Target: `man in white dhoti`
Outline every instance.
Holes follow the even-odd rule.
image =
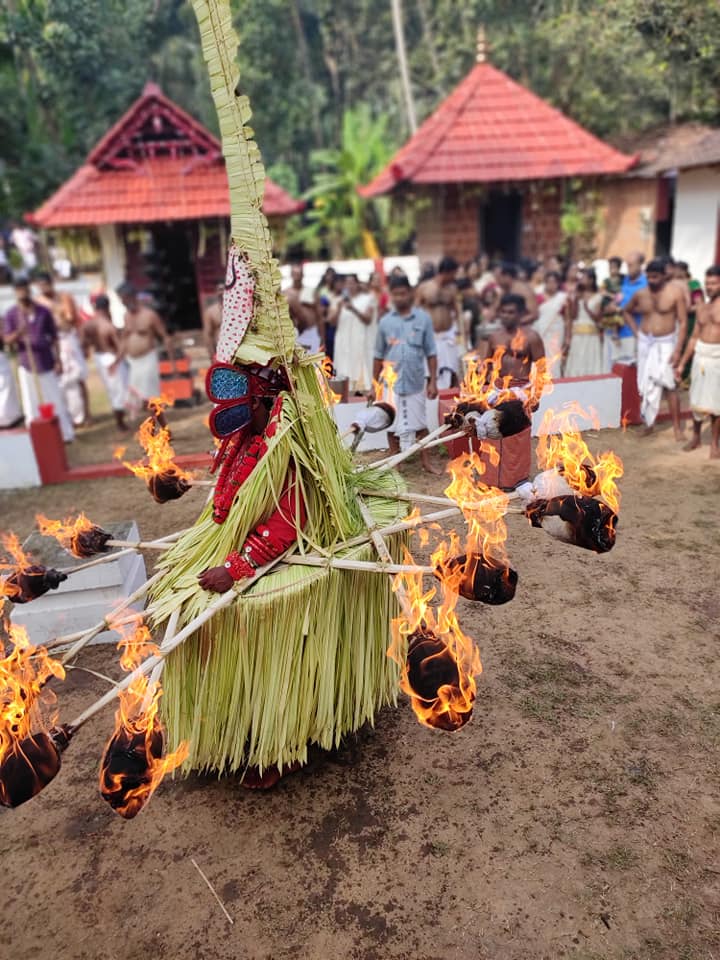
[[[50,311],[32,300],[28,281],[21,279],[14,282],[16,306],[9,310],[4,319],[4,343],[17,349],[19,362],[18,375],[21,403],[27,425],[38,417],[40,404],[52,406],[59,423],[64,442],[71,442],[74,438],[74,430],[58,380],[62,367],[58,351],[58,332]]]
[[[676,375],[679,379],[688,360],[693,357],[691,376],[690,401],[693,417],[693,436],[684,449],[693,450],[700,446],[703,420],[709,416],[711,421],[710,459],[720,459],[720,265],[714,265],[706,273],[705,284],[708,302],[698,306],[695,330],[676,368]]]
[[[368,338],[373,337],[372,346],[373,350],[376,331],[376,301],[373,294],[361,290],[357,275],[351,274],[346,277],[345,286],[341,299],[331,311],[329,317],[330,324],[336,324],[333,362],[336,376],[341,379],[346,377],[349,381],[349,392],[356,394],[365,394],[372,386],[372,350],[368,348]]]
[[[125,419],[128,385],[128,371],[127,362],[120,358],[120,338],[110,316],[110,302],[107,296],[100,294],[94,298],[94,312],[92,317],[83,327],[83,345],[86,351],[92,350],[96,368],[104,386],[118,429],[122,431],[128,430]]]
[[[685,338],[687,326],[687,309],[685,297],[677,285],[667,283],[663,263],[655,259],[646,266],[647,288],[636,291],[624,308],[625,320],[637,335],[637,383],[641,398],[641,414],[646,425],[644,435],[652,434],[663,394],[666,395],[676,441],[683,441],[684,434],[680,419],[680,405],[675,372]],[[639,330],[634,317],[635,312],[640,314],[641,321]]]
[[[132,413],[144,408],[151,412],[147,402],[161,394],[159,367],[158,344],[163,343],[169,358],[174,365],[174,352],[171,338],[162,320],[155,310],[139,301],[137,293],[131,284],[125,282],[116,290],[126,309],[121,339],[120,359],[126,359],[129,367],[128,388],[128,406]],[[160,413],[155,416],[160,426],[166,426],[164,415]]]
[[[396,409],[396,417],[388,436],[391,453],[396,453],[427,433],[426,400],[437,398],[437,359],[432,320],[426,312],[413,304],[413,293],[406,276],[390,277],[389,287],[393,308],[385,314],[379,322],[376,341],[373,377],[379,383],[384,362],[391,363],[397,376],[393,399]],[[431,462],[427,450],[422,450],[420,456],[424,469],[436,475],[443,472]],[[429,377],[426,385],[425,366],[427,362]]]
[[[447,389],[461,380],[460,368],[460,355],[467,347],[464,331],[458,328],[463,317],[459,308],[459,296],[455,281],[459,264],[451,257],[443,257],[438,266],[437,274],[419,284],[416,293],[416,303],[429,313],[432,320],[437,354],[437,380],[439,389]]]

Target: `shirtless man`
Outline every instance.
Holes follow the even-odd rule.
[[[203,313],[202,322],[203,336],[211,363],[215,356],[222,319],[222,313],[224,288],[224,281],[219,281],[216,285],[215,296],[207,304]]]
[[[291,285],[282,291],[288,301],[290,316],[297,332],[297,343],[309,353],[314,354],[320,352],[325,339],[324,322],[314,292],[304,285],[304,273],[302,264],[292,264],[291,269]]]
[[[91,422],[87,384],[87,367],[81,349],[80,313],[72,295],[66,292],[60,292],[55,289],[53,279],[49,273],[43,272],[36,277],[39,293],[36,300],[50,311],[58,329],[63,334],[65,341],[65,353],[71,355],[73,363],[65,364],[68,368],[73,367],[76,375],[73,382],[80,394],[81,411],[75,421],[75,426],[89,426]]]
[[[129,380],[130,406],[140,400],[140,406],[150,411],[148,401],[158,396],[161,390],[157,347],[159,343],[163,343],[170,360],[174,365],[174,352],[171,338],[162,320],[155,310],[139,301],[137,293],[132,284],[124,283],[116,291],[126,309],[123,329],[121,335],[121,349],[116,362],[116,367],[123,359],[127,359],[129,370]],[[166,426],[165,417],[161,414],[156,417],[161,426]]]
[[[121,347],[119,334],[111,319],[109,298],[101,293],[94,299],[94,313],[90,320],[85,323],[82,329],[82,345],[85,353],[93,352],[97,371],[102,380],[119,430],[124,432],[128,430],[125,418],[125,407],[127,391],[127,365],[125,361],[118,363]]]
[[[687,324],[687,307],[684,292],[674,283],[668,283],[662,261],[653,259],[646,267],[647,288],[636,291],[624,307],[625,320],[637,337],[638,347],[637,384],[642,398],[641,413],[646,425],[645,436],[652,433],[664,391],[666,394],[676,442],[683,441],[684,434],[680,419],[680,402],[676,387],[675,371],[685,339]],[[640,314],[641,323],[638,331],[634,313]]]
[[[462,315],[459,309],[459,296],[455,280],[459,264],[451,257],[443,257],[439,263],[436,275],[420,283],[417,287],[415,301],[417,305],[428,312],[432,320],[437,352],[437,389],[447,389],[460,381],[460,360],[458,344],[466,350],[465,332],[458,326],[462,324]]]
[[[705,284],[708,302],[698,306],[695,331],[675,369],[676,378],[680,380],[686,363],[692,356],[693,360],[691,375],[690,402],[693,414],[693,435],[685,450],[692,450],[700,447],[703,418],[710,415],[711,424],[710,459],[720,459],[720,264],[709,268],[706,273]]]
[[[501,299],[504,294],[514,294],[521,297],[524,301],[526,306],[525,316],[519,321],[524,325],[529,325],[535,322],[539,316],[536,296],[530,283],[518,278],[518,267],[514,264],[505,262],[500,265],[497,277],[498,285],[500,289]],[[498,306],[497,319],[500,319]]]
[[[512,377],[511,386],[525,386],[529,381],[532,364],[546,355],[542,339],[534,329],[525,325],[522,321],[527,312],[526,303],[520,295],[506,292],[500,299],[498,314],[502,327],[490,334],[487,343],[487,355],[491,355],[500,347],[504,348],[500,372],[502,377]]]

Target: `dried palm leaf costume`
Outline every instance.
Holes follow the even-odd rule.
[[[326,406],[323,380],[311,358],[296,351],[295,336],[262,208],[265,173],[249,122],[248,98],[237,95],[236,38],[226,0],[193,0],[219,120],[231,194],[231,234],[222,327],[216,361],[208,375],[207,390],[215,406],[210,427],[224,441],[217,458],[218,480],[214,496],[190,531],[162,558],[165,571],[150,608],[158,628],[180,607],[179,627],[208,606],[215,595],[200,588],[197,577],[205,568],[224,565],[236,581],[289,549],[371,560],[374,551],[366,544],[349,549],[345,542],[366,531],[355,495],[359,479]],[[332,749],[347,734],[373,719],[379,708],[396,698],[398,667],[386,654],[396,607],[389,577],[363,572],[286,565],[268,574],[168,657],[162,705],[171,745],[188,739],[190,752],[183,769],[224,772],[305,763],[309,743]],[[362,487],[378,493],[366,501],[378,523],[391,523],[402,509],[396,500],[383,499],[382,492],[398,491],[397,475],[362,473]],[[253,434],[250,411],[253,396],[273,404],[264,434]],[[393,557],[400,560],[402,537],[388,538]]]

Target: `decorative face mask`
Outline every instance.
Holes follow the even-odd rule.
[[[287,380],[281,371],[257,365],[243,366],[235,366],[226,363],[214,362],[209,369],[206,378],[206,393],[210,400],[216,405],[209,418],[210,429],[214,436],[225,441],[234,434],[247,428],[252,418],[252,399],[276,395],[288,387]]]

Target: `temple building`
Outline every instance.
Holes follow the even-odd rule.
[[[76,228],[98,232],[105,286],[110,292],[126,278],[138,288],[151,292],[174,330],[199,327],[202,302],[223,276],[229,235],[230,197],[220,142],[196,120],[166,97],[156,84],[148,83],[140,97],[94,147],[83,165],[27,220],[43,229]],[[285,219],[305,207],[268,178],[266,182],[263,209],[277,236]]]
[[[589,190],[608,177],[630,170],[636,159],[605,143],[487,62],[487,46],[481,31],[475,66],[454,91],[446,98],[371,183],[360,189],[362,196],[392,195],[417,200],[417,252],[421,260],[435,260],[445,253],[465,261],[484,251],[492,256],[513,260],[557,252],[562,246],[561,215],[578,178]]]

